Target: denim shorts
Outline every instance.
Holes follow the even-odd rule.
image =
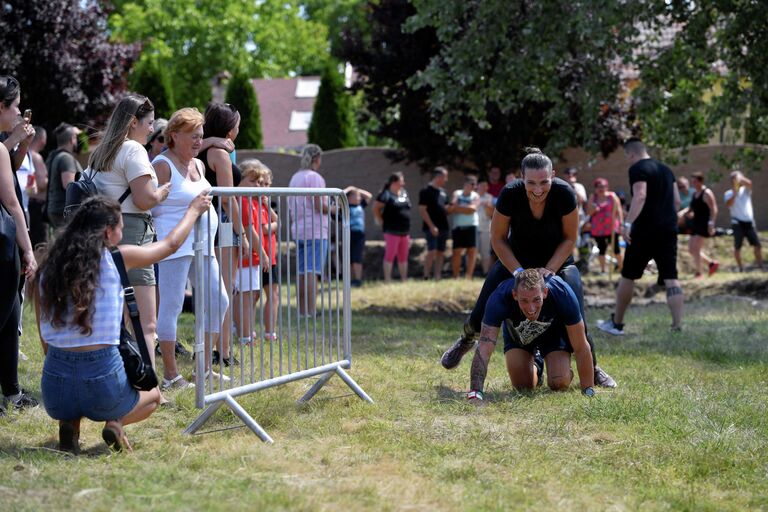
[[[135,407],[139,400],[139,392],[128,383],[124,365],[117,346],[82,352],[69,351],[49,346],[42,373],[41,388],[44,407],[51,418],[58,420],[72,420],[84,417],[94,421],[116,420],[125,416]]]
[[[301,240],[297,241],[297,257],[298,261],[297,266],[298,270],[298,274],[314,273],[322,276],[328,253],[329,243],[328,239],[314,239],[312,240]]]
[[[432,251],[437,250],[443,252],[446,250],[447,242],[449,235],[449,230],[439,230],[438,236],[434,237],[428,229],[424,231],[427,243],[427,247],[428,251]]]

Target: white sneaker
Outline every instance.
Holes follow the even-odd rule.
[[[208,379],[210,375],[212,377],[214,381],[218,381],[220,379],[224,382],[226,383],[231,381],[230,377],[229,377],[225,374],[221,374],[217,372],[210,370],[209,370],[204,373],[205,380],[209,380]]]
[[[599,320],[597,323],[597,328],[607,333],[617,336],[623,336],[625,333],[623,329],[616,326],[612,319],[606,320]]]

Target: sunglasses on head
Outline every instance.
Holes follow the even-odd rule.
[[[164,135],[160,135],[156,137],[155,140],[161,143],[163,143],[165,142],[165,138]]]

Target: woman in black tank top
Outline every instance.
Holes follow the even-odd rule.
[[[226,229],[233,229],[235,234],[232,246],[220,247],[218,236],[216,242],[216,255],[220,263],[222,275],[227,292],[231,295],[235,272],[239,266],[238,245],[242,246],[243,254],[251,253],[247,237],[238,237],[243,231],[243,227],[238,200],[222,201],[221,206],[215,196],[212,203],[220,217],[219,233]],[[204,163],[206,179],[214,186],[225,187],[233,187],[238,185],[241,179],[240,170],[233,164],[227,151],[220,148],[212,147],[199,154],[198,158]],[[239,131],[240,115],[233,105],[222,103],[209,103],[204,115],[205,121],[203,128],[204,137],[223,137],[234,141]],[[215,365],[218,353],[224,365],[237,364],[234,355],[230,355],[230,329],[222,329],[217,352],[215,348],[213,358]],[[232,306],[224,317],[223,325],[230,325]]]
[[[715,235],[715,220],[718,210],[713,191],[704,185],[704,177],[702,173],[694,173],[691,177],[691,183],[694,187],[695,191],[689,207],[688,217],[694,222],[688,246],[690,254],[693,258],[696,278],[702,278],[701,267],[702,259],[707,263],[709,275],[713,275],[719,266],[718,262],[702,251],[705,239]]]

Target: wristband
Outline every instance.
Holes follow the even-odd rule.
[[[708,223],[708,225],[715,225],[715,221],[711,220]]]
[[[632,227],[632,223],[628,222],[625,222],[623,227],[629,231],[630,231]]]
[[[524,271],[524,268],[522,267],[518,267],[513,273],[513,277],[517,277],[518,274]]]
[[[593,388],[594,387],[588,387],[582,390],[582,394],[588,397],[593,397],[595,396],[595,392]]]
[[[482,391],[477,391],[473,390],[468,392],[466,396],[467,400],[474,399],[484,400],[484,396]]]

